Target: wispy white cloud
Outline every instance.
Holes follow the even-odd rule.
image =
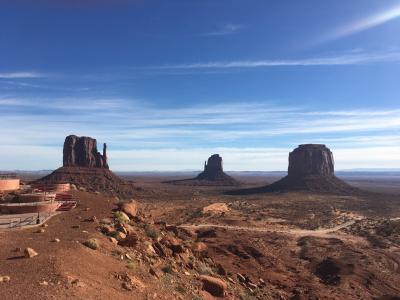
[[[61,149],[64,137],[71,133],[96,137],[98,141],[109,143],[113,168],[123,170],[136,169],[149,170],[157,168],[167,170],[174,166],[179,169],[198,168],[198,162],[206,158],[210,153],[219,151],[223,154],[228,169],[244,170],[255,169],[271,170],[278,169],[285,170],[287,162],[287,152],[300,143],[327,143],[336,154],[338,149],[370,149],[370,154],[377,150],[372,156],[354,157],[360,166],[363,162],[366,167],[382,162],[382,167],[387,164],[385,148],[388,148],[388,157],[395,157],[392,167],[400,167],[393,149],[400,149],[400,139],[395,135],[400,129],[400,109],[362,109],[330,111],[312,110],[302,107],[288,107],[262,101],[254,102],[247,101],[175,108],[164,108],[145,105],[143,101],[130,101],[126,99],[33,99],[8,97],[0,100],[0,131],[2,142],[0,149],[0,166],[14,164],[19,168],[23,168],[22,162],[29,162],[29,158],[17,157],[20,150],[14,152],[9,149],[34,149],[38,152],[44,147],[50,147],[44,152],[54,156],[43,159],[44,168],[57,166],[61,158]],[[151,164],[143,158],[147,156],[154,157]],[[273,151],[269,144],[278,145]]]
[[[362,52],[326,57],[320,57],[296,59],[261,60],[248,60],[226,61],[203,62],[183,64],[175,64],[155,66],[148,67],[147,69],[160,70],[183,69],[222,69],[245,68],[256,68],[279,67],[292,67],[323,66],[357,65],[376,63],[400,62],[400,52],[393,51],[395,52],[369,53]]]
[[[201,35],[208,36],[216,36],[229,35],[235,33],[236,33],[244,28],[244,26],[239,24],[236,24],[229,23],[225,24],[221,27],[213,31],[208,32]]]
[[[0,73],[0,79],[22,79],[35,78],[39,78],[44,77],[44,74],[39,73],[35,72],[23,71],[25,72],[16,72]]]
[[[322,37],[317,40],[317,43],[325,42],[335,40],[356,34],[357,33],[365,31],[369,29],[386,23],[400,17],[400,4],[395,6],[387,9],[378,13],[356,21],[343,25],[329,33],[324,34]]]

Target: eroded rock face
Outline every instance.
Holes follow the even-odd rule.
[[[103,145],[103,154],[100,154],[97,149],[97,140],[89,137],[78,137],[74,135],[71,135],[66,137],[64,144],[63,153],[63,167],[79,167],[100,168],[104,168],[108,169],[107,157],[106,150],[106,144]]]
[[[217,179],[223,175],[224,175],[222,164],[222,157],[219,156],[219,154],[213,154],[213,155],[209,157],[207,162],[205,162],[204,166],[204,170],[198,177],[199,179],[203,179],[213,180]]]
[[[299,176],[316,175],[325,176],[334,174],[334,164],[333,155],[329,148],[324,145],[318,144],[305,144],[299,146],[289,154],[289,161],[288,176]]]
[[[204,170],[205,172],[212,173],[223,172],[222,161],[222,157],[219,156],[219,154],[213,154],[213,155],[209,157],[207,163],[205,163]]]

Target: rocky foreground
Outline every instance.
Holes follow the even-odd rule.
[[[400,238],[396,216],[400,216],[400,210],[395,198],[377,200],[342,196],[294,193],[276,195],[270,194],[261,198],[222,196],[218,190],[151,183],[151,189],[157,193],[142,194],[139,201],[125,201],[95,193],[73,191],[79,199],[78,208],[56,216],[43,226],[22,230],[0,232],[0,295],[2,299],[240,299],[393,299],[400,293],[399,254]],[[379,214],[380,220],[373,217]]]

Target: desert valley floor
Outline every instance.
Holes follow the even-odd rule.
[[[201,275],[220,278],[226,285],[226,299],[400,299],[400,185],[398,180],[376,180],[372,178],[347,178],[348,183],[373,192],[360,195],[334,195],[303,192],[271,193],[231,196],[223,194],[229,189],[238,188],[185,186],[162,183],[172,177],[140,175],[131,177],[137,188],[135,199],[139,204],[139,215],[129,220],[121,220],[121,215],[115,212],[120,200],[97,192],[73,191],[79,200],[78,206],[71,211],[54,216],[44,225],[32,228],[0,231],[0,276],[9,276],[10,282],[0,284],[0,299],[39,299],[217,299],[202,289]],[[240,176],[239,180],[249,187],[265,184],[275,178]],[[121,233],[130,235],[130,231],[135,233],[135,240],[130,244],[122,245],[117,243]],[[33,248],[39,255],[25,259],[21,250],[27,247]],[[89,247],[86,242],[96,240],[96,247]]]

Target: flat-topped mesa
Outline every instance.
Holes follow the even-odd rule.
[[[291,177],[300,177],[312,175],[319,176],[329,176],[334,175],[334,162],[333,155],[329,148],[324,145],[320,144],[304,144],[299,146],[289,154],[289,160],[288,175]]]
[[[99,168],[103,168],[107,169],[109,168],[107,160],[106,148],[106,144],[103,145],[103,155],[98,152],[97,147],[97,140],[89,137],[78,137],[74,135],[71,135],[66,137],[64,144],[63,153],[63,167],[78,167]]]
[[[254,194],[268,192],[305,191],[338,194],[354,194],[360,191],[335,176],[334,171],[334,161],[332,152],[325,145],[319,144],[305,144],[300,145],[289,154],[289,160],[288,175],[277,181],[269,185],[260,187],[232,191],[228,191],[227,194],[241,195],[248,194]]]

